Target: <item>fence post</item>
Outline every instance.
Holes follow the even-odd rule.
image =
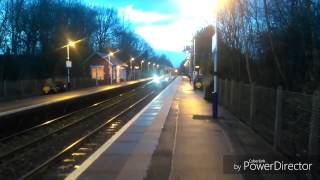
[[[281,132],[282,114],[282,110],[283,104],[282,99],[283,94],[282,87],[278,87],[276,93],[276,109],[275,116],[274,131],[273,144],[273,148],[276,149],[278,148],[280,143]]]
[[[224,106],[227,107],[228,107],[228,100],[227,102],[228,98],[228,79],[226,79],[225,82],[224,97],[225,95],[224,100]]]
[[[230,104],[229,102],[230,106],[230,110],[234,113],[233,101],[234,93],[234,80],[231,80],[231,84],[230,87],[231,85],[230,90],[230,98],[229,100]]]
[[[40,87],[39,89],[38,84],[36,79],[33,79],[33,87],[34,85],[33,92],[31,93],[38,94],[38,92],[42,92],[42,87]]]
[[[219,89],[218,87],[218,92],[219,96],[221,97],[222,96],[221,89],[221,81],[219,78],[218,85],[219,88],[220,87]],[[219,98],[218,100],[218,104],[221,105],[221,98]]]
[[[308,144],[308,152],[310,156],[314,156],[319,154],[318,149],[319,143],[318,138],[319,134],[319,130],[320,106],[320,92],[318,91],[316,91],[313,96],[312,99],[312,113],[310,123],[309,141]]]
[[[20,94],[23,98],[25,96],[25,92],[23,82],[25,81],[21,80],[19,81],[20,89]]]
[[[5,96],[4,95],[3,89],[4,91],[3,85],[4,87],[3,81],[0,81],[0,86],[1,84],[0,88],[1,86],[0,95],[1,96]],[[0,98],[1,98],[2,97],[0,97]]]
[[[3,94],[5,98],[7,95],[7,82],[5,79],[3,82]]]
[[[250,120],[249,122],[251,127],[253,127],[255,110],[255,98],[254,83],[251,83],[250,86]]]
[[[237,85],[237,92],[238,90],[237,94],[238,98],[237,96],[238,100],[236,101],[238,102],[237,105],[237,116],[240,117],[240,108],[241,94],[241,84],[238,80]]]

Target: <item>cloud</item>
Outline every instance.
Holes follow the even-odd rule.
[[[148,12],[135,9],[134,9],[132,5],[131,5],[124,8],[119,8],[119,15],[123,17],[125,17],[125,19],[136,25],[143,24],[148,24],[171,20],[172,18],[170,15],[162,14],[154,12]]]
[[[182,51],[184,47],[191,44],[192,38],[196,31],[202,28],[211,24],[215,21],[215,7],[217,0],[175,0],[177,6],[177,10],[173,14],[169,14],[159,13],[156,8],[155,11],[145,11],[134,9],[132,5],[127,6],[123,8],[119,8],[120,16],[125,17],[125,19],[131,22],[135,27],[135,31],[145,39],[156,51],[169,52],[176,52],[175,55],[179,54],[180,56],[171,55],[170,57],[179,61],[183,55],[182,56]]]
[[[144,26],[136,27],[136,32],[144,38],[147,42],[151,44],[151,46],[158,50],[164,50],[181,52],[186,45],[190,44],[192,36],[193,31],[194,33],[194,28],[190,27],[188,21],[179,21],[170,24],[164,25],[148,25]]]

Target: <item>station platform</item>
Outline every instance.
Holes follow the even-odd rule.
[[[145,79],[144,79],[133,81],[124,82],[111,85],[105,85],[101,86],[82,89],[78,90],[74,90],[67,92],[49,95],[38,96],[30,98],[22,99],[14,101],[0,102],[0,117],[5,115],[12,114],[17,112],[31,109],[39,107],[48,105],[54,103],[60,102],[80,97],[86,95],[95,94],[101,92],[126,86],[135,84],[144,81],[148,80],[151,78],[147,78]]]
[[[253,179],[284,179],[280,177],[260,175],[252,177],[246,176],[239,174],[228,174],[223,171],[223,157],[227,155],[245,155],[259,153],[275,154],[271,146],[258,136],[250,129],[221,107],[220,108],[220,114],[223,118],[218,120],[212,119],[211,104],[203,99],[201,92],[195,92],[190,84],[188,79],[184,77],[178,77],[160,94],[122,128],[110,139],[103,144],[99,149],[73,171],[66,179],[70,180],[72,179],[89,180],[89,179],[100,180],[116,179],[121,180],[163,180],[167,179],[174,180],[230,180]]]

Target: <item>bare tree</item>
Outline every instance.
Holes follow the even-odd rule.
[[[107,8],[109,9],[99,9],[98,11],[98,15],[96,20],[97,22],[97,30],[94,34],[93,40],[95,49],[100,50],[102,50],[106,48],[111,47],[114,45],[114,37],[116,34],[115,30],[116,31],[120,29],[120,21],[116,11],[113,9]]]
[[[287,82],[287,79],[283,70],[281,66],[280,61],[277,54],[275,47],[274,42],[272,35],[273,32],[270,20],[270,15],[269,6],[267,2],[267,0],[263,0],[264,6],[265,19],[267,27],[267,34],[271,49],[273,57],[273,59],[276,65],[276,67],[280,75],[280,76],[284,82]]]
[[[7,44],[6,43],[6,37],[8,33],[8,20],[9,12],[8,5],[8,1],[0,1],[0,8],[4,10],[0,11],[0,51],[2,50],[3,52],[6,51]]]

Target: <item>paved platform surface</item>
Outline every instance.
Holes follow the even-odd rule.
[[[43,106],[53,103],[63,101],[74,98],[80,97],[84,95],[94,94],[100,92],[107,91],[111,89],[117,88],[137,83],[145,80],[147,79],[143,79],[141,80],[124,82],[116,84],[111,85],[107,85],[89,88],[87,88],[79,90],[75,90],[68,92],[56,94],[48,95],[38,96],[31,98],[23,99],[14,101],[2,102],[0,104],[0,116],[13,113],[24,110],[31,109],[36,107]]]
[[[82,164],[81,164],[79,169],[75,170],[67,179],[92,179],[96,180],[115,179],[142,179],[145,177],[152,155],[158,144],[159,138],[173,99],[175,95],[175,92],[180,84],[182,78],[176,78],[172,83],[147,106],[129,122],[88,159]]]
[[[93,179],[98,180],[102,179],[106,180],[110,179],[137,180],[163,180],[167,179],[174,180],[251,180],[270,179],[274,180],[279,179],[296,179],[277,175],[250,175],[228,174],[223,171],[223,157],[226,155],[255,155],[259,154],[278,155],[263,139],[229,113],[220,106],[220,115],[224,118],[217,120],[211,119],[211,104],[204,100],[201,93],[193,91],[189,83],[188,79],[179,77],[161,94],[130,121],[114,136],[109,140],[66,179]]]

